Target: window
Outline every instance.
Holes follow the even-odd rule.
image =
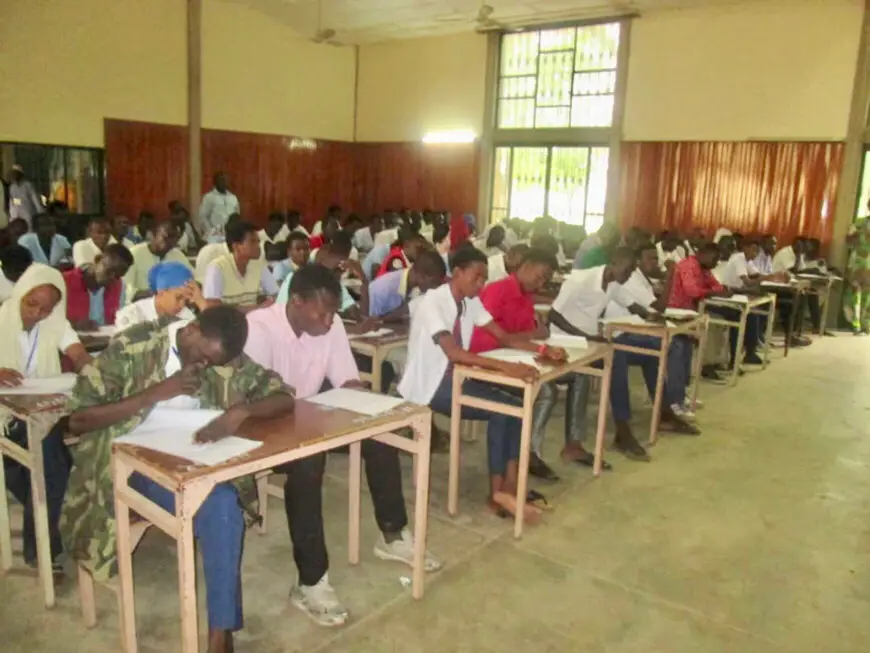
[[[529,221],[545,214],[565,223],[584,226],[588,232],[594,232],[603,224],[609,153],[608,147],[584,146],[552,146],[548,147],[496,147],[491,224],[509,217],[518,217]]]
[[[81,148],[47,145],[12,143],[0,143],[0,160],[20,164],[29,179],[46,204],[53,201],[64,201],[70,213],[82,215],[97,215],[104,213],[104,171],[103,150],[95,148]]]
[[[612,125],[620,29],[619,23],[612,23],[508,34],[501,37],[497,123],[499,129],[536,129],[577,127],[608,127]]]

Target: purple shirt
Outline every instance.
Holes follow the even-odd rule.
[[[397,309],[407,300],[407,285],[408,268],[385,273],[370,283],[369,288],[369,314],[374,317],[381,317]]]
[[[318,393],[325,379],[329,380],[333,387],[339,388],[349,381],[359,381],[359,374],[344,326],[339,316],[335,315],[330,330],[324,336],[312,336],[304,333],[297,336],[286,318],[286,304],[275,304],[269,307],[252,311],[247,316],[249,331],[244,352],[258,364],[279,374],[284,382],[294,389],[296,398],[302,399]]]

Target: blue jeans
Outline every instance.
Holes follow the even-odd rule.
[[[211,492],[194,516],[194,534],[198,541],[203,563],[206,587],[209,629],[237,631],[243,627],[242,608],[241,577],[240,569],[245,525],[236,489],[230,484],[218,484]],[[174,495],[167,489],[134,472],[130,479],[129,485],[165,510],[174,513],[175,509]]]
[[[463,419],[487,421],[488,466],[490,475],[505,475],[508,463],[519,459],[522,423],[518,418],[462,405],[460,414]],[[474,397],[519,407],[523,405],[521,398],[498,386],[474,380],[465,380],[462,393]],[[447,373],[430,401],[430,407],[435,413],[451,416],[453,380],[452,374]]]
[[[615,421],[630,421],[631,415],[628,375],[628,367],[634,365],[640,366],[650,397],[655,396],[659,359],[648,355],[618,350],[614,352],[610,394],[612,412]],[[667,357],[667,375],[670,382],[665,384],[663,396],[665,406],[685,400],[685,387],[687,382],[685,358],[685,345],[674,340],[670,345]],[[661,346],[661,338],[640,334],[624,333],[613,340],[618,343],[641,348],[658,350]]]

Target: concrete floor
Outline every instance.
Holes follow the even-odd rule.
[[[237,638],[237,652],[399,652],[582,651],[587,653],[862,652],[870,651],[870,531],[870,442],[865,425],[870,417],[870,396],[864,383],[870,370],[870,340],[847,337],[821,339],[784,359],[778,349],[767,372],[749,372],[734,389],[702,385],[706,406],[698,415],[704,434],[699,438],[666,436],[655,449],[652,464],[632,463],[611,454],[616,470],[595,482],[586,470],[558,467],[564,481],[546,489],[556,507],[544,523],[515,542],[508,523],[486,514],[481,503],[485,485],[482,441],[466,446],[460,518],[446,516],[446,459],[440,455],[433,467],[430,545],[447,563],[444,570],[429,577],[425,599],[416,603],[399,581],[404,568],[376,560],[369,547],[376,535],[369,501],[364,500],[362,565],[352,569],[346,562],[346,459],[334,456],[325,494],[333,583],[352,612],[352,623],[340,630],[320,629],[291,607],[285,596],[295,576],[281,502],[272,499],[272,528],[267,536],[248,534],[244,564],[246,629]],[[34,574],[23,570],[17,557],[15,571],[0,580],[0,652],[111,653],[119,649],[114,595],[98,588],[99,626],[90,632],[81,625],[74,582],[64,583],[55,610],[44,611]],[[151,532],[135,557],[140,651],[179,650],[175,557],[168,538]],[[638,396],[635,402],[639,432],[645,427],[649,409]],[[560,426],[553,424],[549,458],[557,453]]]

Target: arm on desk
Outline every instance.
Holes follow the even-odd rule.
[[[598,334],[589,334],[576,327],[556,310],[551,310],[549,314],[549,323],[554,326],[571,335],[581,336],[586,338],[589,342],[604,342],[607,340]]]
[[[195,441],[201,443],[214,442],[237,433],[242,423],[249,418],[268,418],[275,417],[292,412],[295,405],[294,397],[290,394],[280,392],[251,403],[237,404],[231,407],[222,415],[218,417],[198,431],[194,437]]]
[[[451,334],[444,332],[436,337],[437,342],[451,363],[455,364],[480,367],[489,370],[503,373],[509,376],[527,381],[534,381],[538,375],[538,370],[528,365],[497,360],[479,356],[460,347],[456,342]]]
[[[487,331],[504,347],[526,351],[540,355],[547,359],[559,362],[566,360],[567,356],[565,349],[536,344],[530,339],[535,336],[535,331],[529,332],[509,333],[503,329],[493,320],[483,327]]]

